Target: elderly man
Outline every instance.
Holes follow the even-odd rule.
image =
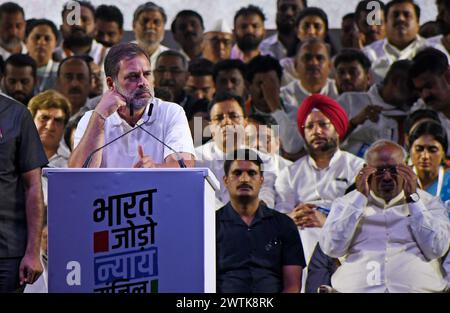
[[[178,12],[171,25],[171,29],[174,40],[181,46],[180,52],[190,61],[198,58],[202,56],[203,48],[203,39],[204,25],[202,17],[198,12],[190,10],[183,10]]]
[[[153,70],[156,64],[156,60],[160,53],[169,49],[161,44],[161,43],[164,38],[165,31],[164,27],[167,21],[167,17],[164,9],[153,2],[146,2],[138,7],[133,14],[133,30],[136,39],[136,43],[144,49],[150,57],[150,62]]]
[[[214,63],[216,63],[219,61],[226,60],[230,58],[231,51],[233,43],[233,35],[231,27],[227,23],[225,19],[220,19],[213,24],[212,28],[206,30],[203,37],[204,41],[203,57],[204,57]]]
[[[416,110],[424,108],[429,108],[437,112],[440,120],[442,124],[447,131],[447,137],[450,139],[450,70],[447,55],[433,48],[427,48],[418,53],[413,60],[413,64],[410,70],[409,75],[413,85],[423,101],[418,101],[411,110]],[[450,156],[450,147],[446,153]]]
[[[363,164],[362,159],[339,149],[339,143],[345,136],[348,125],[348,119],[344,110],[337,102],[330,98],[322,95],[312,95],[304,100],[298,111],[298,128],[305,141],[308,154],[299,159],[292,165],[282,171],[275,182],[276,196],[276,209],[289,215],[301,229],[301,237],[307,262],[308,263],[314,248],[319,238],[321,228],[325,220],[332,202],[335,198],[344,195],[346,190],[354,181],[356,175]]]
[[[4,2],[0,7],[0,55],[5,61],[11,54],[22,53],[28,53],[24,43],[26,23],[23,8],[14,2]]]
[[[374,42],[362,49],[372,62],[372,67],[377,83],[384,78],[392,63],[398,60],[412,59],[418,51],[426,45],[426,40],[418,35],[419,30],[420,10],[419,6],[412,0],[392,0],[387,4],[385,13],[387,22],[386,27],[387,38]]]
[[[333,202],[320,239],[320,246],[327,255],[340,259],[341,265],[333,275],[331,280],[333,288],[340,292],[443,292],[447,285],[440,267],[440,259],[449,250],[450,234],[450,225],[445,207],[439,199],[417,188],[417,178],[412,169],[405,164],[406,153],[402,147],[392,141],[382,140],[371,145],[365,156],[366,165],[357,176],[355,190]]]
[[[75,147],[69,160],[69,167],[82,167],[80,166],[134,168],[194,166],[194,149],[186,116],[182,108],[177,104],[163,101],[154,97],[153,84],[153,78],[150,63],[150,58],[144,49],[134,43],[126,43],[113,46],[107,56],[105,62],[105,68],[106,80],[109,90],[104,94],[95,110],[87,112],[80,121],[76,130],[74,143]],[[128,135],[99,151],[92,152],[125,133],[133,131],[132,136]],[[171,151],[149,135],[150,133],[177,152]]]
[[[272,115],[280,126],[280,138],[285,151],[292,154],[299,152],[303,147],[304,143],[297,128],[296,118],[299,105],[303,102],[303,100],[312,94],[320,94],[328,96],[332,98],[337,98],[338,94],[336,89],[334,80],[328,78],[332,66],[331,63],[329,46],[324,42],[319,39],[309,39],[303,43],[297,53],[295,61],[298,74],[300,80],[294,80],[284,87],[282,87],[280,93],[281,99],[280,103],[269,104]]]
[[[268,208],[259,198],[259,191],[264,180],[263,161],[251,150],[239,150],[230,154],[224,164],[224,173],[223,179],[229,194],[230,202],[216,212],[217,282],[217,291],[224,293],[240,293],[285,292],[298,293],[301,288],[301,272],[305,264],[301,243],[294,223],[283,214]]]

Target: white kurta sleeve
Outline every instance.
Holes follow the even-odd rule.
[[[292,154],[300,151],[304,146],[304,141],[299,132],[297,128],[296,121],[293,121],[285,111],[281,110],[277,110],[270,115],[276,120],[279,127],[279,135],[282,146],[285,151]]]
[[[294,208],[296,204],[296,196],[297,192],[293,188],[291,184],[290,174],[289,167],[282,170],[277,178],[275,182],[275,209],[280,212],[285,213],[290,213]]]
[[[367,197],[358,191],[354,191],[343,197],[335,199],[335,200],[332,204],[330,212],[323,227],[319,242],[322,249],[328,256],[336,258],[344,256],[347,252],[356,230],[363,216],[364,207],[367,205]]]

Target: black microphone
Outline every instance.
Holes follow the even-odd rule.
[[[133,131],[139,128],[140,128],[140,124],[136,124],[138,125],[136,126],[114,139],[105,144],[91,152],[86,159],[82,166],[82,168],[88,168],[92,159],[93,155],[97,152],[121,138]],[[153,107],[153,101],[150,105],[148,113],[148,117],[146,121],[143,123],[147,123],[150,119],[152,113]]]
[[[180,152],[175,151],[172,147],[169,146],[164,142],[155,136],[150,132],[144,128],[143,129],[143,124],[145,124],[144,122],[136,127],[141,129],[153,138],[162,144],[170,150],[175,154],[180,168],[187,168],[186,164],[185,164],[184,160],[179,153]]]

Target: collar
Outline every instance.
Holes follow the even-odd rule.
[[[329,95],[330,91],[331,93],[330,87],[333,88],[334,82],[334,81],[328,78],[325,84],[319,92],[319,94],[324,95]],[[299,79],[296,81],[298,82],[297,86],[303,94],[309,96],[313,94],[311,93],[305,89],[305,88],[302,84],[301,80]]]
[[[375,194],[371,189],[370,191],[370,196],[373,201],[377,205],[384,208],[385,209],[401,203],[399,202],[404,202],[405,195],[403,190],[396,196],[388,202],[387,202],[383,199],[375,195]]]
[[[137,123],[142,123],[146,121],[148,117],[148,111],[151,103],[153,102],[153,110],[149,120],[145,125],[149,125],[150,124],[156,120],[156,113],[157,109],[160,104],[160,100],[159,99],[154,97],[152,101],[149,101],[149,102],[146,106],[143,114]],[[122,125],[126,125],[131,128],[126,121],[122,119],[116,110],[109,118],[113,127],[117,127]]]
[[[333,167],[338,161],[342,155],[342,151],[338,148],[334,154],[333,155],[329,163],[329,165],[326,169]],[[323,170],[318,167],[315,161],[311,156],[312,155],[308,154],[307,159],[309,165],[314,169],[318,171]]]
[[[416,39],[411,42],[408,46],[401,50],[400,50],[389,42],[387,38],[383,39],[385,40],[384,47],[385,52],[389,55],[392,55],[398,58],[403,54],[408,52],[412,52],[418,48],[417,46],[420,45],[423,40],[423,38],[418,35],[416,35]]]
[[[223,212],[220,217],[219,219],[222,221],[230,221],[234,223],[239,225],[241,224],[245,224],[236,210],[232,207],[231,202],[228,202],[223,208]],[[264,219],[270,218],[275,214],[271,211],[260,201],[260,203],[255,213],[254,219],[252,221],[251,225],[253,225]]]

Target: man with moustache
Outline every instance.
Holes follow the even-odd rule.
[[[302,102],[297,115],[298,128],[305,141],[307,154],[299,159],[292,165],[282,170],[275,183],[276,196],[275,209],[289,215],[301,230],[300,234],[307,262],[308,263],[320,235],[321,229],[325,221],[332,202],[336,197],[343,196],[346,190],[354,181],[356,175],[363,164],[363,160],[349,153],[339,149],[339,144],[345,137],[348,126],[348,118],[343,108],[334,100],[324,95],[316,94],[308,97]],[[306,271],[303,277],[306,278]]]
[[[196,59],[202,56],[203,48],[203,39],[204,25],[203,20],[201,16],[198,12],[190,10],[183,10],[178,12],[176,16],[171,25],[171,29],[174,39],[181,47],[180,52],[185,55],[188,61]]]
[[[101,5],[96,8],[95,15],[95,27],[97,31],[95,39],[106,47],[110,47],[122,41],[124,31],[123,26],[124,21],[122,11],[121,13],[120,9],[113,5]]]
[[[370,74],[371,63],[365,54],[359,50],[355,49],[342,49],[339,54],[335,57],[334,62],[335,75],[336,87],[340,95],[346,92],[365,92],[369,89],[371,81],[371,72]]]
[[[307,7],[307,0],[277,0],[277,12],[276,17],[277,33],[263,40],[259,46],[262,55],[269,55],[279,60],[287,57],[294,53],[298,41],[296,35],[295,24],[298,16],[303,9]]]
[[[409,72],[409,77],[415,90],[420,93],[421,100],[416,103],[412,109],[412,111],[420,109],[428,108],[437,112],[442,125],[446,129],[450,144],[450,70],[447,56],[439,50],[432,48],[426,48],[418,53],[414,59],[412,66]],[[447,156],[450,156],[450,147],[446,152]]]
[[[113,46],[110,50],[105,60],[105,68],[106,80],[109,90],[104,94],[95,109],[86,113],[80,121],[76,130],[74,142],[75,147],[69,160],[69,167],[81,167],[92,151],[139,125],[177,151],[178,155],[158,142],[141,129],[137,129],[131,134],[106,147],[92,156],[89,167],[126,168],[179,167],[178,156],[182,157],[187,167],[192,167],[194,163],[194,148],[185,113],[179,105],[154,98],[153,79],[150,63],[150,58],[145,49],[133,43],[124,43]]]
[[[227,24],[226,19],[223,18],[216,21],[215,22],[210,29],[208,29],[204,32],[203,41],[203,57],[214,63],[221,61],[226,60],[230,58],[231,51],[233,44],[233,35],[231,27]]]
[[[5,61],[4,71],[4,75],[1,81],[1,86],[2,90],[5,94],[22,103],[26,106],[31,98],[33,97],[37,81],[37,67],[35,61],[30,56],[23,54],[13,54]]]
[[[25,37],[25,32],[26,24],[24,11],[22,7],[13,2],[6,2],[0,5],[0,56],[5,60],[12,54],[22,53],[23,54],[27,53],[27,49],[23,41]]]
[[[440,258],[444,256],[449,249],[450,235],[450,225],[446,210],[439,198],[417,188],[417,177],[411,168],[405,164],[406,151],[396,143],[386,140],[381,140],[374,143],[367,151],[365,158],[366,164],[356,177],[356,190],[333,201],[330,213],[323,228],[319,243],[324,253],[331,257],[339,258],[341,264],[331,278],[332,287],[339,292],[357,293],[416,292],[443,292],[448,286],[441,269]]]
[[[256,153],[251,150],[246,149],[236,151],[228,155],[224,165],[224,173],[223,179],[229,194],[230,202],[216,212],[217,288],[218,293],[276,293],[283,292],[298,293],[301,288],[301,272],[305,264],[301,243],[294,223],[283,214],[269,208],[259,199],[259,192],[264,179],[263,162]]]
[[[95,7],[88,1],[73,0],[80,5],[80,17],[79,21],[71,21],[69,14],[73,13],[72,8],[68,3],[64,5],[62,12],[62,24],[60,29],[63,39],[61,47],[57,48],[55,51],[55,57],[57,60],[61,60],[73,55],[82,55],[87,54],[92,57],[95,63],[101,66],[107,52],[107,48],[94,39],[96,34],[95,21]]]
[[[419,6],[412,0],[392,0],[386,5],[385,16],[387,21],[386,26],[386,30],[387,38],[376,41],[363,49],[364,53],[368,56],[372,63],[372,69],[374,76],[376,82],[380,82],[384,78],[392,63],[398,60],[411,60],[419,50],[426,46],[426,40],[418,35],[419,30],[420,10]]]
[[[355,13],[355,21],[360,34],[359,43],[359,48],[369,45],[376,41],[384,39],[386,35],[385,24],[385,5],[382,1],[378,0],[364,0],[359,2],[356,8]],[[379,8],[374,13],[374,9],[378,6]],[[371,18],[368,19],[369,13]]]
[[[234,36],[237,44],[231,49],[231,59],[239,59],[246,63],[256,56],[260,55],[259,45],[265,37],[265,31],[264,24],[265,18],[264,14],[260,8],[252,5],[247,6],[249,7],[244,7],[237,11],[234,18]]]

